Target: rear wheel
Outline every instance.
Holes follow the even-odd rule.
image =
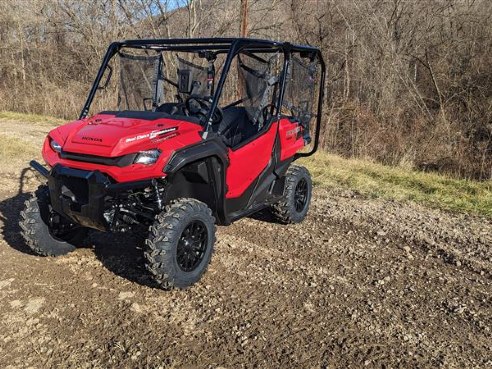
[[[285,185],[282,199],[272,206],[272,212],[276,218],[276,219],[285,224],[301,222],[305,217],[308,211],[312,195],[312,182],[309,172],[305,167],[296,165],[291,165],[288,170],[285,176]]]
[[[158,215],[154,223],[150,228],[149,235],[146,241],[146,266],[156,283],[163,288],[168,289],[173,287],[184,288],[196,283],[206,270],[211,258],[215,237],[215,220],[206,204],[194,199],[178,199],[169,205],[165,211]]]
[[[21,214],[21,218],[19,224],[22,230],[21,233],[26,243],[36,254],[44,256],[58,256],[66,254],[76,249],[76,247],[82,245],[87,235],[88,229],[72,223],[67,219],[52,210],[50,203],[49,190],[47,186],[40,186],[30,199],[25,202],[25,207]]]

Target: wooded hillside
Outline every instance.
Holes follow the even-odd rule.
[[[321,48],[328,66],[324,119],[325,127],[322,137],[323,148],[342,155],[369,158],[388,164],[446,172],[461,177],[471,177],[484,180],[492,177],[492,3],[488,0],[345,0],[248,0],[248,37],[277,39],[315,45]],[[105,0],[83,1],[57,0],[24,0],[12,2],[0,1],[0,109],[53,115],[69,119],[77,117],[106,48],[111,41],[128,38],[236,36],[240,33],[241,0]]]

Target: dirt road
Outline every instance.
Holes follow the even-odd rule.
[[[19,183],[20,166],[15,174],[3,176],[0,182],[0,209],[2,224],[0,249],[0,368],[72,368],[265,367],[446,367],[467,368],[492,366],[492,221],[483,218],[428,209],[415,205],[360,197],[350,192],[316,189],[310,214],[302,225],[284,226],[271,223],[266,215],[239,221],[230,227],[219,228],[217,245],[209,270],[199,284],[187,290],[166,292],[153,288],[144,270],[141,250],[128,238],[91,234],[90,246],[60,258],[42,258],[30,254],[21,240],[17,223],[20,210],[29,190],[34,188],[36,181],[30,174]]]

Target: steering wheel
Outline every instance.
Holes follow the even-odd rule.
[[[186,109],[190,115],[194,115],[206,119],[210,110],[211,106],[210,97],[204,97],[196,95],[190,95],[186,100],[184,104]],[[223,112],[221,108],[217,107],[211,117],[212,124],[217,124],[221,122],[223,118]]]

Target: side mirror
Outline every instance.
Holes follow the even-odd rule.
[[[103,79],[105,74],[106,75],[104,84],[99,83],[98,89],[101,90],[102,90],[106,89],[111,79],[113,72],[113,68],[109,65],[108,65],[104,72],[103,77]]]

